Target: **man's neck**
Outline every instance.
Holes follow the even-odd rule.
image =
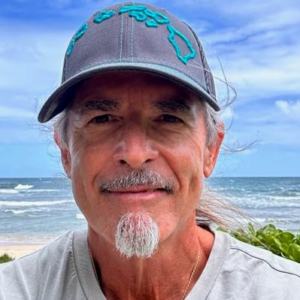
[[[115,247],[102,240],[100,236],[90,230],[88,238],[92,256],[98,273],[101,288],[107,299],[140,299],[161,299],[180,300],[184,298],[196,283],[204,268],[213,245],[214,239],[214,235],[208,231],[196,226],[191,226],[182,233],[162,242],[157,250],[151,258],[132,258],[128,259],[123,257],[116,251]]]

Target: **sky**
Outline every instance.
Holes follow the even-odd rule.
[[[200,0],[174,1],[152,0],[147,2],[166,9],[193,27],[201,41],[214,74],[220,103],[225,107],[226,101],[237,95],[236,99],[230,106],[223,109],[222,116],[226,125],[226,140],[213,176],[300,176],[300,8],[300,2],[296,0],[250,0],[246,1],[230,0]],[[44,101],[60,83],[63,60],[67,45],[75,31],[93,13],[119,1],[73,0],[11,0],[1,2],[0,18],[0,177],[43,177],[62,176],[63,172],[58,151],[53,143],[50,129],[42,126],[36,120],[37,114]]]

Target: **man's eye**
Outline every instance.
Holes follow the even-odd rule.
[[[169,123],[178,123],[183,121],[179,118],[175,116],[169,115],[162,115],[160,118],[161,121]]]
[[[89,122],[92,123],[97,123],[95,124],[102,123],[106,123],[112,120],[112,117],[109,115],[102,115],[100,116],[95,117]]]

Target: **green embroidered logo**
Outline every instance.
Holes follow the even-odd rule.
[[[115,15],[115,12],[113,10],[105,11],[106,10],[99,12],[97,16],[93,21],[96,23],[101,23],[101,22],[110,18]]]
[[[144,6],[140,5],[133,5],[129,6],[124,6],[120,9],[119,14],[126,13],[128,12],[130,17],[134,17],[136,20],[142,22],[144,21],[149,17],[153,19],[147,21],[146,24],[149,27],[158,27],[158,24],[167,24],[170,22],[167,16],[166,16],[161,13],[152,11],[152,10]]]
[[[156,21],[151,19],[152,20],[148,20],[146,23],[146,26],[151,27],[158,27],[158,26]]]
[[[196,56],[196,52],[191,43],[185,35],[171,25],[168,17],[161,13],[153,11],[150,9],[142,5],[132,5],[130,6],[124,6],[120,9],[119,14],[125,13],[129,13],[129,16],[135,18],[136,21],[142,22],[146,21],[145,23],[147,27],[157,27],[161,24],[168,24],[167,27],[170,33],[168,39],[174,48],[177,56],[184,64],[187,64],[188,60],[193,58]],[[176,36],[183,40],[189,49],[190,53],[184,56],[181,54],[181,50],[179,44],[175,41],[175,36]],[[146,19],[151,18],[150,21]]]
[[[71,54],[75,44],[75,42],[81,38],[87,30],[88,28],[88,24],[86,23],[84,23],[78,30],[75,34],[71,41],[70,41],[69,45],[67,49],[67,56],[71,56],[69,55]]]
[[[175,50],[177,56],[179,60],[186,64],[187,64],[189,59],[195,58],[196,52],[191,43],[186,36],[170,24],[169,18],[165,15],[159,12],[153,11],[145,6],[143,5],[131,5],[129,6],[124,6],[119,9],[119,14],[126,13],[131,17],[140,22],[145,22],[146,27],[152,27],[156,28],[160,25],[167,24],[167,28],[170,33],[168,37],[169,42],[170,42]],[[67,51],[67,56],[70,56],[72,52],[75,45],[76,41],[80,39],[88,29],[88,24],[84,23],[75,34],[69,44]],[[106,20],[112,18],[116,13],[112,10],[103,10],[97,14],[97,16],[93,19],[94,23],[99,24]],[[191,52],[183,56],[181,52],[180,45],[176,42],[175,38],[176,36],[182,40],[190,51]]]
[[[168,38],[171,43],[175,49],[177,56],[184,64],[187,64],[188,60],[195,57],[196,53],[192,45],[188,39],[187,40],[186,36],[169,24],[167,27],[170,33],[169,37]],[[175,35],[176,35],[182,39],[186,44],[188,48],[190,51],[190,53],[184,56],[181,55],[181,52],[179,47],[175,40]]]
[[[133,11],[128,14],[130,15],[128,16],[133,17],[138,21],[142,22],[144,21],[148,18],[143,12],[139,11]]]

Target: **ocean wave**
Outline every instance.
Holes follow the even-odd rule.
[[[74,201],[72,200],[63,200],[59,201],[0,201],[0,206],[9,206],[18,207],[35,206],[44,206],[57,205],[67,203],[74,203]]]
[[[19,184],[13,189],[18,190],[27,190],[32,188],[34,186],[32,185],[27,185]]]
[[[0,189],[0,195],[1,193],[4,194],[15,194],[19,193],[17,190],[13,189]]]
[[[286,218],[266,217],[256,217],[251,219],[253,220],[260,223],[273,223],[273,224],[277,223],[290,224],[292,222],[296,221],[296,219],[294,218]]]
[[[31,209],[19,210],[7,209],[3,212],[12,212],[14,214],[21,214],[29,212],[40,212],[41,210],[42,209],[37,209],[33,208]]]
[[[262,203],[248,203],[250,204],[245,203],[241,204],[237,204],[239,207],[247,209],[283,209],[287,208],[290,209],[295,208],[293,209],[298,209],[300,208],[300,204],[298,203],[285,203],[275,202],[269,203],[266,202]]]
[[[76,219],[85,219],[84,215],[80,213],[76,214]]]
[[[235,204],[242,207],[249,208],[268,208],[279,207],[277,208],[292,207],[299,208],[300,206],[300,198],[298,197],[293,197],[271,196],[264,196],[260,197],[252,196],[246,196],[242,198],[240,197],[231,197],[230,200]]]
[[[12,212],[14,214],[22,214],[29,211],[30,210],[5,210],[5,212]]]
[[[273,195],[269,196],[271,195],[268,195],[264,196],[264,198],[269,200],[284,201],[292,201],[290,200],[299,201],[300,203],[300,199],[299,195]]]
[[[62,190],[56,189],[33,189],[29,191],[32,192],[55,192],[60,191]]]

